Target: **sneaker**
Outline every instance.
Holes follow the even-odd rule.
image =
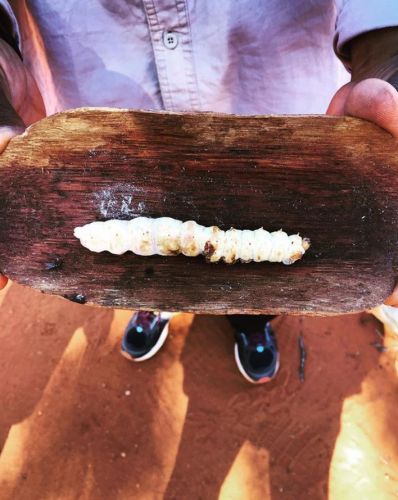
[[[275,337],[270,322],[266,322],[263,330],[252,333],[237,330],[235,336],[236,340],[235,347],[235,359],[239,370],[245,379],[252,383],[258,384],[268,382],[274,378],[279,368],[279,353]]]
[[[137,362],[149,359],[157,353],[164,343],[168,335],[169,329],[169,323],[170,315],[157,314],[152,312],[144,311],[140,311],[134,314],[127,327],[124,334],[121,345],[121,353],[126,358]]]

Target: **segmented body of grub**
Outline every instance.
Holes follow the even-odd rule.
[[[269,261],[270,262],[282,262],[287,265],[293,263],[301,258],[310,245],[309,240],[298,235],[289,235],[282,231],[268,232],[262,228],[255,230],[242,230],[231,228],[225,232],[216,226],[205,227],[193,221],[184,222],[168,217],[155,218],[139,217],[129,221],[112,219],[104,222],[96,221],[74,229],[74,234],[80,241],[83,246],[94,252],[106,251],[119,255],[129,251],[142,256],[156,255],[168,256],[182,254],[191,258],[202,254],[211,262],[223,261],[229,265],[239,260],[244,263]]]

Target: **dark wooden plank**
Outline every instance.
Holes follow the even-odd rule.
[[[67,112],[50,117],[34,125],[24,135],[14,139],[0,159],[0,268],[13,279],[46,292],[112,307],[163,309],[214,313],[245,312],[332,314],[366,309],[382,302],[392,289],[396,271],[398,228],[398,144],[392,137],[372,124],[351,118],[274,116],[242,117],[226,115],[134,112],[123,110],[87,109]],[[202,224],[253,229],[263,226],[269,230],[282,229],[309,237],[313,246],[300,262],[288,267],[279,264],[209,265],[202,258],[117,256],[89,253],[73,236],[73,228],[91,221],[113,218],[131,218],[140,215],[169,216],[184,220],[193,219]]]

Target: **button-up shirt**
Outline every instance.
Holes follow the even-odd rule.
[[[334,92],[350,78],[342,62],[349,66],[349,55],[346,50],[346,42],[361,33],[380,28],[398,25],[398,0],[105,0],[0,0],[0,6],[9,14],[13,27],[13,34],[20,46],[24,61],[35,77],[43,96],[48,114],[81,106],[107,106],[157,110],[210,111],[240,114],[293,114],[324,113]]]

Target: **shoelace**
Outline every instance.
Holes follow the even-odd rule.
[[[141,326],[144,330],[149,329],[147,330],[151,330],[153,327],[158,318],[158,315],[154,314],[153,312],[147,311],[141,311],[138,313],[137,322],[137,326]]]

